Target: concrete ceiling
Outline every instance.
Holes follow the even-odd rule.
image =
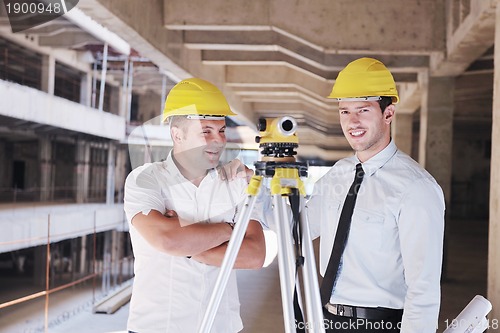
[[[260,116],[272,117],[291,114],[299,121],[300,154],[304,157],[336,160],[351,153],[338,122],[337,103],[326,98],[339,71],[349,62],[362,56],[379,58],[394,73],[401,99],[397,109],[399,113],[412,113],[419,109],[426,86],[422,83],[429,76],[487,75],[492,69],[491,55],[495,28],[495,0],[466,0],[458,1],[436,0],[334,0],[253,0],[188,0],[80,0],[77,8],[127,41],[140,57],[151,61],[150,66],[142,66],[142,73],[133,85],[144,89],[148,87],[161,93],[163,73],[168,76],[170,84],[186,77],[198,76],[213,82],[223,90],[233,108],[239,115],[238,122],[252,126]],[[98,43],[95,38],[75,29],[67,21],[32,29],[31,33],[36,33],[41,44],[55,47],[87,45]],[[110,73],[119,82],[122,69],[118,66],[110,69]],[[463,94],[471,94],[470,90],[464,89]]]

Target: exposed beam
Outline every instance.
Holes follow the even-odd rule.
[[[79,47],[83,45],[100,43],[100,41],[94,37],[85,32],[80,31],[76,33],[74,32],[65,32],[61,34],[46,36],[39,36],[39,46],[46,46],[56,48],[74,48]]]
[[[470,11],[466,18],[462,21],[457,23],[456,31],[453,22],[453,7],[448,7],[448,17],[446,54],[442,52],[433,53],[431,57],[431,76],[455,76],[464,72],[469,65],[491,48],[493,44],[495,33],[495,24],[496,18],[495,11],[497,2],[493,0],[470,0]],[[449,4],[457,5],[460,3],[450,1]]]

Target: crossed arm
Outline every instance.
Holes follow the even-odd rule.
[[[174,256],[191,256],[195,260],[209,265],[220,266],[222,261],[233,229],[226,223],[196,223],[182,227],[178,216],[167,217],[155,210],[151,210],[147,216],[139,212],[132,219],[132,224],[145,239],[155,248]],[[262,227],[258,221],[250,220],[246,233],[236,260],[234,268],[258,269],[262,267],[265,257],[265,242]]]

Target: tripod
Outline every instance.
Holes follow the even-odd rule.
[[[256,173],[252,178],[247,189],[248,195],[229,242],[212,295],[200,328],[198,333],[209,333],[214,321],[216,313],[240,248],[248,225],[251,212],[264,177],[272,177],[270,183],[270,193],[272,197],[274,219],[277,231],[279,271],[285,331],[287,333],[297,332],[297,328],[316,333],[324,333],[323,318],[313,248],[306,216],[304,199],[305,193],[305,188],[300,176],[307,176],[307,165],[296,162],[293,157],[275,157],[271,161],[255,162]],[[295,267],[303,266],[303,279],[307,322],[297,323],[294,317],[294,286],[299,296],[300,286],[296,277]],[[294,219],[293,231],[289,222],[290,208]],[[292,231],[294,236],[296,249],[295,254],[293,248]],[[290,198],[290,207],[287,206],[286,198]],[[282,144],[278,150],[282,151]]]

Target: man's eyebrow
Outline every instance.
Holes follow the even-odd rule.
[[[202,129],[217,129],[217,127],[212,125],[204,125],[203,124]],[[221,127],[220,126],[219,130],[226,129],[227,125],[225,125]]]
[[[357,110],[365,108],[371,108],[375,107],[369,104],[366,104],[359,106],[353,108]],[[339,110],[349,110],[349,108],[347,107],[339,107]]]
[[[369,104],[364,104],[366,105],[362,105],[358,107],[356,107],[356,109],[369,108],[373,107],[373,106]]]

